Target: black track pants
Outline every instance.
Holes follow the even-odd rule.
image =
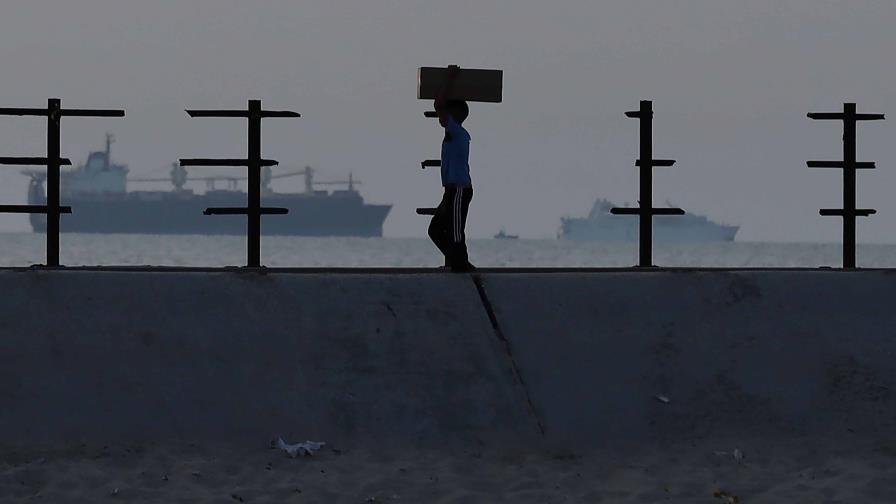
[[[429,226],[428,232],[429,236],[445,257],[445,265],[451,267],[462,267],[469,264],[468,254],[465,242],[465,227],[469,205],[472,199],[473,193],[472,187],[446,186],[442,200],[438,206]]]

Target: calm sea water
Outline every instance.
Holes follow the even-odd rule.
[[[225,236],[187,236],[63,234],[61,238],[61,263],[72,266],[95,265],[235,266],[245,264],[245,238]],[[262,262],[269,267],[429,267],[441,264],[441,257],[428,240],[404,238],[345,238],[267,237],[262,240]],[[656,264],[664,266],[699,267],[797,267],[840,266],[841,247],[837,244],[736,243],[657,245],[654,255]],[[479,266],[504,267],[627,267],[637,263],[637,247],[633,244],[586,243],[551,240],[522,240],[470,240],[469,245],[472,262]],[[43,234],[24,233],[0,233],[0,266],[26,266],[45,262],[45,239]],[[862,267],[896,267],[896,245],[869,245],[859,245],[858,262]]]

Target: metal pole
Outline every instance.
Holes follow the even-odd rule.
[[[260,244],[261,198],[260,192],[261,150],[261,100],[249,100],[248,105],[248,199],[248,228],[247,232],[248,238],[247,263],[248,267],[260,267]]]
[[[843,206],[844,210],[843,221],[843,268],[856,268],[856,137],[856,103],[844,103],[843,118],[844,131],[843,142]]]
[[[60,134],[61,100],[50,98],[48,102],[47,145],[47,226],[46,230],[47,266],[59,266],[60,262],[59,256],[60,214]]]
[[[654,215],[682,215],[686,212],[679,208],[654,208],[652,193],[652,171],[654,167],[672,167],[675,163],[674,159],[653,159],[653,112],[652,101],[642,100],[638,111],[628,111],[625,116],[639,119],[640,133],[639,157],[635,164],[639,168],[640,194],[639,206],[635,208],[615,207],[611,209],[611,214],[618,215],[637,215],[639,219],[639,267],[652,267],[653,219]]]
[[[856,267],[856,218],[860,216],[870,216],[877,212],[873,209],[858,209],[856,203],[856,189],[857,169],[875,169],[875,162],[858,162],[856,151],[857,125],[858,121],[876,121],[885,119],[884,114],[857,114],[855,103],[844,103],[842,112],[830,113],[819,112],[807,114],[811,120],[837,120],[843,122],[843,154],[842,161],[830,161],[816,160],[808,161],[807,165],[811,168],[838,168],[843,170],[843,203],[842,208],[823,208],[818,212],[823,216],[838,216],[842,218],[843,224],[843,269],[852,269]]]
[[[652,101],[642,101],[640,103],[640,117],[641,121],[640,130],[640,208],[642,212],[639,219],[640,229],[640,267],[652,267],[652,216],[651,212],[653,208],[652,193],[653,150],[652,139],[652,124],[653,116]]]

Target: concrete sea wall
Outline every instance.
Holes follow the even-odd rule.
[[[844,430],[891,433],[896,417],[896,274],[886,271],[716,271],[484,272],[475,276],[416,272],[383,272],[69,271],[0,270],[0,445],[76,441],[195,439],[256,443],[277,433],[295,439],[323,439],[349,443],[392,439],[419,443],[476,440],[539,441],[585,449],[618,442],[648,442],[708,436],[834,434]]]

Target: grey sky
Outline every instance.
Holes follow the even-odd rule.
[[[859,160],[877,160],[879,170],[859,173],[859,204],[880,210],[859,225],[860,241],[896,242],[896,154],[892,148],[896,127],[896,74],[891,56],[896,45],[896,4],[891,0],[652,0],[357,1],[113,0],[4,0],[0,17],[1,105],[40,106],[51,96],[77,107],[125,107],[125,119],[66,119],[63,123],[63,154],[79,162],[102,143],[105,130],[117,134],[114,157],[138,176],[164,175],[176,157],[240,155],[246,148],[242,121],[187,119],[184,107],[239,107],[249,98],[261,98],[269,108],[293,108],[305,116],[297,120],[271,120],[265,124],[264,153],[287,167],[316,166],[321,178],[341,178],[354,171],[367,201],[396,204],[384,228],[388,236],[424,236],[426,223],[412,209],[436,203],[440,190],[437,172],[420,172],[418,160],[439,155],[440,131],[421,115],[430,106],[415,99],[416,66],[453,64],[505,69],[505,104],[474,104],[467,126],[472,135],[471,162],[476,193],[468,227],[471,236],[488,236],[503,226],[526,237],[554,237],[561,215],[586,213],[597,195],[623,202],[636,200],[637,122],[623,116],[643,98],[656,101],[656,156],[678,159],[677,166],[657,173],[655,198],[743,226],[740,240],[836,241],[840,222],[818,216],[817,208],[840,206],[840,172],[807,169],[805,160],[840,157],[840,126],[809,121],[806,112],[837,110],[843,101],[858,101],[860,111],[889,113],[890,120],[859,127]],[[44,125],[35,119],[0,118],[0,155],[41,155],[44,148]],[[0,175],[0,202],[24,203],[27,180],[11,168]],[[1,216],[0,229],[27,229],[23,216]],[[299,190],[300,179],[275,186],[280,190]]]

